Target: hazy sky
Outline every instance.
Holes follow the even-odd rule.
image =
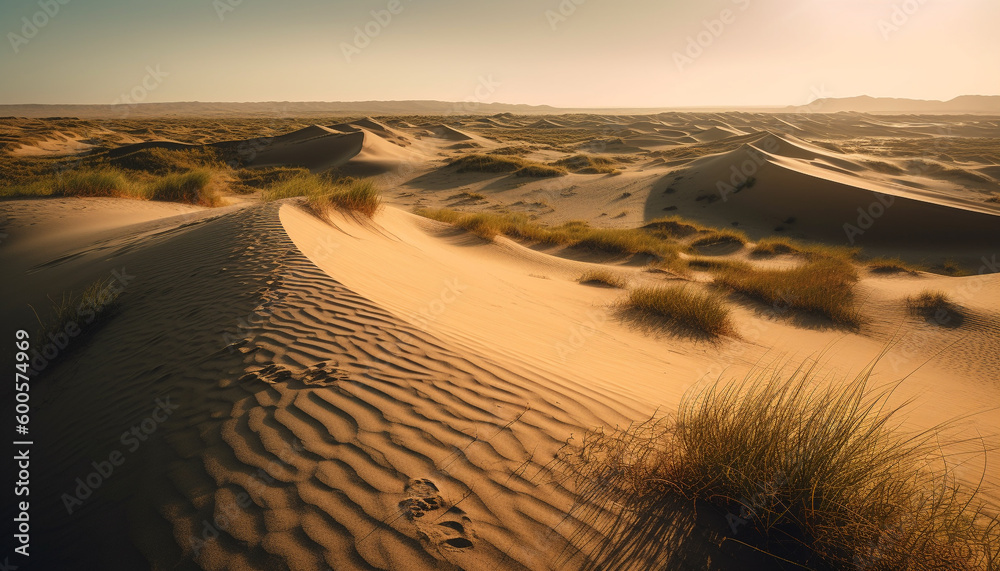
[[[636,107],[806,104],[818,95],[837,97],[861,95],[946,99],[965,94],[1000,94],[1000,0],[280,0],[1,0],[0,29],[6,36],[0,59],[1,103],[113,103],[125,94],[145,102],[186,101],[338,101],[425,99],[541,104],[569,107]]]

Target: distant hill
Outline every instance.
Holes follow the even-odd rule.
[[[200,102],[144,103],[130,105],[42,104],[24,104],[0,105],[0,116],[31,117],[74,117],[84,119],[130,119],[180,117],[213,118],[236,117],[304,117],[378,115],[456,115],[510,113],[535,115],[559,113],[558,109],[548,106],[539,106],[497,103],[452,102],[415,100],[408,101],[318,102]]]
[[[549,115],[575,113],[589,113],[627,115],[643,115],[664,112],[721,112],[734,111],[768,113],[824,113],[853,112],[877,114],[961,114],[1000,115],[1000,96],[962,96],[946,101],[861,97],[819,99],[807,106],[765,107],[604,108],[558,108],[553,106],[498,103],[451,102],[428,100],[337,102],[195,102],[145,103],[129,105],[49,104],[0,104],[0,117],[74,117],[82,119],[137,119],[182,117],[201,118],[258,117],[262,118],[403,115],[491,115],[503,113],[522,115]]]
[[[806,106],[790,106],[784,110],[797,113],[810,112],[822,113],[853,112],[876,114],[977,114],[1000,115],[1000,96],[987,96],[967,95],[957,97],[948,101],[925,100],[892,98],[877,98],[866,96],[843,98],[831,98],[819,99]]]

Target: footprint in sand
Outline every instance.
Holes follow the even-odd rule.
[[[403,513],[417,528],[418,538],[434,546],[451,550],[462,550],[475,547],[469,536],[475,536],[470,527],[471,521],[461,509],[449,505],[441,495],[437,486],[430,479],[411,479],[404,489],[405,498],[398,504]]]

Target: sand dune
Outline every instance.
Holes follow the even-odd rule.
[[[711,378],[739,378],[762,363],[793,363],[822,354],[822,370],[833,378],[853,374],[884,351],[875,379],[879,384],[907,377],[892,402],[915,401],[904,428],[926,428],[963,414],[971,415],[958,432],[971,438],[947,450],[977,455],[957,475],[977,483],[983,454],[992,467],[999,458],[996,369],[1000,368],[1000,274],[995,266],[1000,209],[987,195],[998,177],[995,145],[978,137],[997,128],[996,121],[976,120],[944,147],[925,146],[942,123],[935,118],[729,113],[665,113],[652,115],[565,115],[529,129],[538,118],[503,114],[489,120],[352,118],[330,125],[303,124],[264,138],[256,125],[223,141],[207,126],[189,134],[176,125],[127,125],[150,133],[141,142],[107,151],[113,157],[148,148],[184,149],[207,143],[223,151],[252,148],[246,167],[285,166],[376,176],[387,205],[371,219],[335,210],[317,216],[300,198],[267,203],[252,195],[232,196],[222,209],[112,198],[8,200],[0,203],[5,237],[0,260],[13,277],[0,293],[12,322],[26,322],[60,296],[106,277],[125,282],[121,303],[106,322],[69,346],[38,378],[37,440],[46,442],[46,472],[36,477],[38,543],[61,546],[38,554],[43,568],[162,569],[770,569],[774,562],[730,540],[725,514],[706,509],[657,524],[655,531],[616,528],[615,509],[579,493],[560,460],[588,429],[621,426],[675,408],[687,390]],[[546,225],[581,219],[596,227],[640,227],[668,214],[746,231],[752,240],[777,234],[846,244],[845,224],[856,225],[864,252],[966,262],[975,276],[951,277],[924,272],[876,273],[857,261],[863,325],[849,329],[812,315],[792,315],[740,295],[727,296],[736,332],[713,340],[629,321],[617,309],[625,290],[578,283],[585,270],[607,269],[635,286],[676,284],[715,292],[710,273],[649,267],[652,258],[479,236],[411,213],[417,207],[523,213]],[[523,159],[548,164],[580,152],[606,159],[618,171],[539,178],[487,172],[463,177],[439,165],[466,152],[453,146],[474,143],[488,151],[509,145]],[[945,292],[961,310],[961,319],[945,326],[908,313],[904,299],[928,289]],[[116,450],[126,461],[67,514],[66,499]],[[740,244],[707,255],[776,268],[795,268],[805,260],[789,254],[762,259]],[[132,450],[121,432],[141,423],[168,402],[169,417]],[[96,126],[58,124],[59,137],[30,124],[31,142],[95,137]],[[984,492],[995,501],[1000,478],[987,471]],[[124,130],[105,134],[113,141],[132,141]],[[528,139],[507,140],[516,128]]]

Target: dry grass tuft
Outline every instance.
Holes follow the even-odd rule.
[[[603,269],[595,269],[586,271],[579,277],[578,281],[582,284],[602,284],[609,287],[618,288],[625,288],[628,284],[628,279],[624,276],[618,273]]]
[[[852,380],[833,382],[821,377],[815,364],[804,364],[789,374],[779,369],[760,370],[737,382],[717,382],[684,395],[676,416],[657,418],[616,431],[596,431],[587,435],[568,462],[580,488],[594,490],[598,481],[601,498],[656,530],[664,528],[656,521],[675,519],[680,499],[711,503],[730,513],[725,518],[735,534],[746,530],[736,540],[794,565],[787,568],[910,570],[995,570],[1000,562],[1000,524],[995,507],[982,501],[979,488],[960,485],[956,473],[957,462],[945,455],[940,443],[948,424],[918,433],[900,432],[902,407],[888,404],[896,385],[871,388],[872,364]],[[628,540],[656,541],[637,529],[613,546],[612,552],[636,551]]]
[[[474,153],[465,155],[451,162],[450,166],[457,167],[459,173],[468,172],[503,173],[513,173],[518,176],[539,177],[563,176],[567,173],[566,169],[526,160],[518,156],[508,155],[493,155]]]
[[[661,259],[673,259],[683,247],[674,241],[657,237],[640,229],[618,229],[594,228],[582,221],[573,221],[552,227],[544,226],[519,213],[467,213],[443,209],[439,210],[417,210],[417,214],[440,221],[456,225],[486,239],[492,239],[499,234],[536,243],[570,246],[604,252],[616,255],[645,254]]]
[[[909,312],[913,315],[922,317],[931,322],[944,327],[958,327],[964,322],[965,316],[961,308],[945,293],[940,291],[926,290],[915,296],[908,296],[905,301]]]
[[[806,243],[784,237],[768,237],[760,240],[756,243],[751,251],[752,254],[762,257],[766,257],[784,254],[800,254],[812,259],[819,258],[830,258],[853,259],[861,253],[861,249],[855,247],[833,246],[814,243]]]
[[[724,300],[717,295],[699,291],[693,287],[677,285],[670,286],[642,287],[631,290],[625,300],[621,302],[622,309],[633,311],[652,318],[665,320],[673,325],[710,336],[715,336],[735,333],[735,329],[730,317],[730,311]]]
[[[750,266],[719,269],[715,275],[715,283],[778,308],[796,309],[822,315],[838,323],[854,326],[860,325],[863,318],[854,305],[854,287],[858,279],[857,271],[849,261],[835,258],[820,258],[797,268],[784,270],[761,269]]]
[[[280,180],[264,190],[263,197],[269,201],[301,196],[306,198],[307,203],[315,212],[323,213],[331,208],[351,212],[357,212],[368,217],[374,216],[382,207],[381,193],[373,180],[348,178],[334,180],[318,175],[302,174]]]
[[[617,168],[618,161],[607,157],[578,154],[573,156],[558,160],[552,165],[567,169],[572,172],[580,174],[617,174],[621,171]]]
[[[914,274],[918,272],[918,268],[907,263],[899,258],[882,257],[878,257],[864,261],[865,265],[871,272],[887,274],[902,273]]]
[[[745,233],[741,231],[733,229],[710,229],[712,230],[702,231],[695,239],[691,241],[691,246],[700,247],[724,244],[737,244],[742,245],[746,244],[749,240]]]
[[[212,207],[222,205],[222,200],[218,190],[211,187],[213,177],[212,172],[206,169],[199,169],[183,173],[169,174],[157,179],[148,187],[147,194],[149,199],[154,200],[189,203]]]

